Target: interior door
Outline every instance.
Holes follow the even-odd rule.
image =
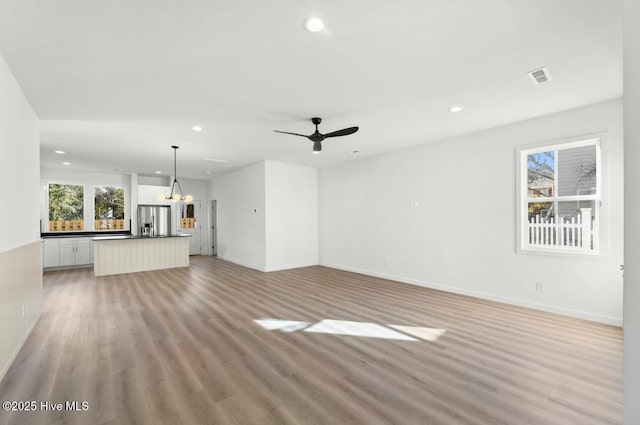
[[[191,234],[189,246],[189,255],[201,255],[201,249],[201,201],[199,200],[195,200],[191,202],[182,204],[180,219],[178,224],[179,228],[179,233],[186,234]]]

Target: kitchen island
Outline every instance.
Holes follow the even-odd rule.
[[[172,268],[189,266],[189,234],[170,236],[144,237],[128,235],[97,237],[93,238],[94,276],[102,276]]]

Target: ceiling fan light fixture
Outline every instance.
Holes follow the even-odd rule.
[[[323,21],[319,18],[315,17],[310,17],[305,20],[304,25],[307,30],[311,32],[319,32],[323,30],[324,29],[324,25]]]
[[[310,119],[315,126],[315,131],[313,134],[309,135],[302,134],[277,130],[274,130],[274,132],[298,136],[304,137],[308,139],[313,142],[313,153],[318,154],[322,149],[321,142],[328,138],[344,136],[352,134],[358,131],[360,129],[357,126],[346,128],[328,133],[324,134],[320,133],[318,129],[318,125],[322,123],[322,118],[317,117]]]

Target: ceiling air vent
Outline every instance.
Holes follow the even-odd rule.
[[[552,79],[549,72],[547,68],[546,67],[542,67],[529,72],[528,73],[529,77],[530,77],[534,84],[539,84],[544,83]]]

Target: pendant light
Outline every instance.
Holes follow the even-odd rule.
[[[180,184],[177,178],[177,150],[180,147],[173,145],[175,146],[171,146],[174,150],[174,179],[171,187],[171,191],[169,197],[164,194],[158,194],[158,200],[161,201],[170,200],[173,202],[182,201],[189,202],[193,201],[193,197],[190,195],[184,195],[181,188]],[[175,189],[177,184],[177,190]]]

